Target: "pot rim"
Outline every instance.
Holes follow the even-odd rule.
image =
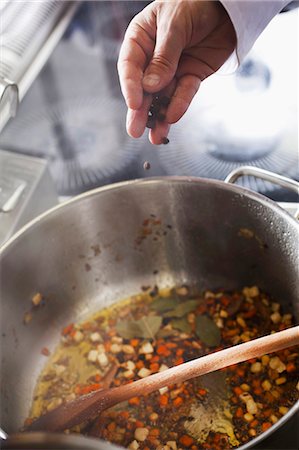
[[[242,194],[249,198],[255,199],[256,200],[265,206],[269,207],[283,217],[291,226],[295,226],[299,228],[299,223],[292,215],[282,208],[274,201],[263,195],[244,187],[219,180],[196,177],[178,176],[163,176],[159,177],[151,177],[144,179],[143,178],[119,182],[103,186],[87,191],[61,203],[49,209],[30,221],[5,242],[0,247],[0,256],[22,235],[52,214],[61,209],[65,208],[86,198],[92,197],[108,191],[115,191],[123,189],[125,187],[134,185],[134,186],[150,184],[170,184],[175,183],[202,184],[220,187],[237,194]]]
[[[0,247],[0,257],[3,256],[16,241],[29,230],[33,228],[50,216],[60,210],[81,201],[86,198],[90,198],[99,194],[109,191],[114,191],[121,190],[128,186],[135,186],[144,185],[182,183],[199,185],[209,185],[218,187],[232,192],[236,194],[242,194],[248,198],[254,199],[264,206],[268,207],[278,214],[292,226],[299,228],[299,224],[294,217],[282,208],[274,201],[263,195],[244,187],[219,180],[209,179],[196,177],[178,176],[164,176],[160,177],[151,177],[144,179],[137,179],[110,184],[87,191],[51,208],[26,224]],[[299,409],[299,399],[287,413],[267,430],[248,442],[236,449],[241,450],[247,449],[259,443],[265,439],[289,420]],[[68,436],[62,433],[53,434],[44,432],[42,433],[29,433],[40,439],[40,444],[46,441],[48,436],[52,437],[57,436],[67,443],[70,437],[80,437],[81,441],[86,443],[87,448],[93,448],[94,438],[84,436],[72,435]],[[23,434],[16,433],[11,435],[11,439],[17,438]],[[122,448],[110,443],[112,449]]]

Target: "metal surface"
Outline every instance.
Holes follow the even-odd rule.
[[[162,287],[185,283],[198,285],[201,289],[223,287],[230,289],[256,284],[273,296],[288,309],[292,309],[298,322],[299,316],[298,291],[298,224],[292,217],[273,202],[259,195],[231,184],[192,178],[164,178],[121,183],[84,194],[44,214],[27,226],[0,250],[0,260],[2,271],[2,296],[1,315],[2,347],[1,426],[9,434],[18,432],[28,413],[36,380],[45,362],[40,350],[46,346],[52,351],[58,343],[61,327],[70,322],[83,319],[95,311],[123,298],[139,292],[142,285],[158,285]],[[239,449],[245,449],[256,445],[291,418],[299,407],[298,403],[269,430]],[[143,221],[153,214],[162,221],[154,234],[140,240]],[[32,321],[25,326],[23,322],[25,313],[31,308],[31,297],[38,291],[44,296],[44,306],[32,311]],[[50,448],[76,448],[77,437],[60,435],[59,441]],[[93,445],[92,440],[81,437],[82,448],[100,448],[100,441]],[[255,237],[247,240],[239,235],[240,228],[251,229]],[[47,448],[47,434],[41,434],[39,448]],[[101,252],[93,252],[94,245],[99,245]],[[12,448],[7,440],[6,448]]]
[[[18,105],[18,101],[22,99],[46,62],[55,47],[61,38],[72,19],[80,4],[80,1],[65,1],[49,0],[46,2],[34,2],[24,0],[20,2],[4,2],[0,10],[1,14],[0,45],[1,54],[0,69],[0,80],[8,79],[12,80],[11,84],[9,102],[1,97],[0,108],[1,115],[0,128],[0,132],[10,117],[14,117]],[[0,82],[0,98],[1,96],[1,80]],[[16,95],[17,91],[19,94],[18,98]]]
[[[17,155],[6,151],[0,150],[0,244],[4,242],[23,226],[38,215],[57,204],[58,200],[55,188],[52,180],[48,171],[48,163],[44,160],[21,155]]]
[[[1,110],[0,119],[0,133],[6,123],[11,117],[15,117],[19,101],[18,86],[14,83],[7,79],[0,78],[0,112]]]
[[[247,166],[243,166],[233,171],[223,180],[227,183],[233,183],[237,181],[240,177],[248,175],[263,179],[272,183],[291,190],[298,194],[299,194],[299,182],[272,172],[256,167]]]
[[[222,179],[233,169],[245,164],[260,167],[298,179],[298,69],[297,10],[279,15],[274,19],[256,42],[250,53],[237,72],[228,76],[218,73],[205,80],[187,112],[179,122],[171,127],[169,144],[165,146],[153,146],[149,143],[146,131],[141,139],[135,140],[126,136],[125,127],[126,107],[119,86],[116,64],[121,41],[130,20],[149,1],[84,1],[49,60],[20,105],[17,117],[8,123],[0,137],[1,146],[12,151],[46,158],[60,195],[72,196],[96,187],[124,180],[167,175],[178,175]],[[240,183],[244,186],[268,195],[276,201],[295,201],[293,193],[282,190],[267,182],[250,177],[243,177]],[[143,161],[150,161],[151,170],[143,171]],[[284,49],[287,41],[288,51]]]

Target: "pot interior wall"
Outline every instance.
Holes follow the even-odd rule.
[[[298,319],[297,282],[296,226],[295,221],[271,202],[258,196],[220,182],[166,179],[135,182],[95,192],[53,211],[32,226],[3,250],[1,264],[1,338],[2,342],[1,391],[1,426],[9,433],[18,431],[28,413],[37,376],[47,359],[40,354],[43,346],[53,350],[59,339],[62,327],[120,299],[139,292],[142,286],[168,286],[184,284],[198,285],[200,289],[222,287],[227,289],[256,284],[295,311]],[[31,308],[31,297],[39,291],[44,297],[43,305],[31,311],[32,319],[26,326],[23,319]]]

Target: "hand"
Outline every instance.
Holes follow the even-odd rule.
[[[219,1],[186,0],[157,0],[149,5],[132,20],[126,32],[119,56],[118,66],[121,88],[128,108],[127,119],[127,131],[130,136],[137,138],[143,134],[147,122],[148,112],[153,96],[144,94],[158,94],[170,96],[171,101],[165,112],[166,118],[163,122],[158,122],[156,126],[149,134],[150,141],[154,144],[160,144],[163,137],[167,136],[171,124],[177,122],[187,110],[202,81],[220,68],[234,50],[236,45],[236,37],[234,28],[227,13]]]

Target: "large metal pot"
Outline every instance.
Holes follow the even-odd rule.
[[[1,272],[1,338],[2,342],[1,391],[1,427],[9,435],[18,432],[28,413],[36,380],[45,362],[40,350],[46,346],[52,351],[58,342],[61,327],[125,297],[139,292],[142,285],[157,285],[161,287],[183,283],[199,285],[201,289],[222,287],[233,288],[256,284],[284,304],[291,304],[295,315],[299,320],[298,285],[298,226],[295,219],[269,199],[234,185],[212,180],[188,178],[160,178],[121,183],[91,191],[45,213],[25,227],[3,246],[0,252]],[[40,433],[8,438],[3,444],[3,448],[100,449],[114,448],[109,444],[82,437]],[[248,448],[270,434],[291,417],[299,407],[298,403],[269,430],[240,448]],[[153,214],[162,221],[156,232],[142,239],[142,223]],[[32,319],[26,326],[23,320],[31,306],[31,297],[38,291],[45,297],[45,305],[32,312]],[[281,181],[294,189],[298,189],[296,182]],[[239,231],[249,229],[249,233]]]

